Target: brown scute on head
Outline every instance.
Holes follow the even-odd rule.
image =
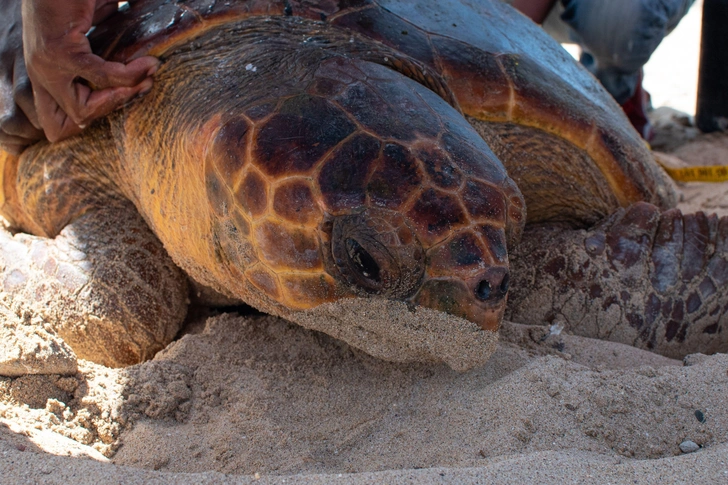
[[[423,143],[418,146],[415,151],[415,155],[421,162],[430,180],[438,187],[445,189],[454,189],[459,187],[462,183],[463,177],[460,171],[452,161],[447,153],[443,149],[436,145]]]
[[[256,170],[251,170],[245,174],[236,192],[236,198],[248,215],[255,217],[259,217],[266,213],[268,200],[268,183]]]
[[[506,216],[506,204],[505,197],[502,191],[491,185],[475,180],[469,180],[466,184],[462,196],[463,202],[468,212],[472,217],[480,219],[486,219],[497,223],[501,223],[505,224]]]
[[[231,214],[232,218],[231,222],[235,226],[241,237],[249,237],[250,233],[250,223],[244,215],[241,212],[237,207]]]
[[[316,72],[315,79],[309,91],[310,93],[328,98],[332,98],[343,91],[346,87],[346,83],[340,79],[334,79],[331,77],[334,73],[326,73]],[[329,74],[329,76],[324,75]]]
[[[251,283],[269,297],[277,301],[281,298],[282,295],[278,278],[275,273],[274,273],[263,265],[259,263],[245,271],[245,275]]]
[[[381,161],[372,175],[367,188],[367,193],[372,204],[379,207],[394,209],[401,207],[421,185],[423,181],[418,162],[406,147],[396,143],[388,143],[384,148]]]
[[[366,182],[372,166],[379,156],[381,144],[379,140],[367,134],[356,134],[342,144],[328,157],[320,171],[317,179],[326,209],[332,213],[363,205],[366,200]]]
[[[417,228],[424,244],[430,245],[440,240],[450,231],[458,227],[465,226],[468,222],[466,214],[457,198],[445,192],[430,188],[423,192],[407,214]]]
[[[210,151],[207,156],[213,160],[216,168],[221,177],[227,180],[231,180],[237,177],[247,162],[247,153],[249,134],[251,130],[251,125],[245,118],[238,118],[230,121],[220,128],[213,141]]]
[[[428,91],[417,83],[383,66],[369,62],[360,61],[346,72],[356,79],[342,93],[334,97],[335,101],[353,117],[362,128],[379,136],[405,142],[411,142],[418,136],[437,138],[442,127],[440,119],[431,110],[424,107],[419,90]],[[442,104],[446,104],[442,99],[437,98]],[[338,58],[333,62],[343,62]]]
[[[508,254],[507,249],[507,244],[504,232],[502,229],[487,224],[479,226],[480,233],[482,236],[490,253],[494,260],[500,263],[506,263]]]
[[[257,260],[255,253],[255,249],[251,243],[238,228],[232,219],[228,218],[221,218],[213,223],[213,231],[219,248],[222,252],[220,255],[224,261],[238,268],[245,268],[253,262]]]
[[[312,274],[312,275],[297,273],[283,273],[278,276],[285,291],[284,301],[286,305],[292,308],[299,309],[309,309],[337,299],[336,285],[333,279],[328,275],[324,273]]]
[[[427,280],[418,293],[416,300],[418,304],[431,308],[436,308],[447,313],[464,318],[472,321],[470,308],[464,307],[462,302],[470,300],[470,290],[463,285],[460,281],[444,279],[440,280]]]
[[[282,224],[267,220],[258,224],[254,232],[258,252],[263,262],[273,269],[282,271],[291,270],[318,271],[323,269],[318,238],[315,230],[291,227],[287,224]]]
[[[451,132],[445,132],[442,136],[441,146],[446,151],[456,167],[458,168],[467,176],[482,178],[494,183],[499,184],[506,180],[507,176],[506,170],[498,159],[494,157],[490,148],[479,138],[476,140],[471,141],[473,133],[469,133],[459,134]],[[493,162],[489,163],[483,163],[483,158],[489,158],[489,156],[493,156]],[[479,144],[475,147],[474,142]]]
[[[488,251],[484,250],[482,242],[471,230],[464,230],[445,241],[432,248],[428,252],[428,259],[431,263],[428,267],[428,277],[446,277],[454,274],[461,276],[476,272],[482,269],[485,263],[493,263],[488,256]]]
[[[257,128],[255,139],[256,143],[253,150],[254,162],[265,174],[274,177],[297,174],[307,174],[315,167],[326,153],[355,131],[355,126],[344,112],[323,98],[304,94],[287,99],[280,107],[264,124]]]
[[[276,215],[282,219],[290,222],[307,226],[314,226],[318,224],[322,217],[321,211],[315,199],[311,189],[311,184],[309,180],[301,178],[294,178],[285,181],[276,187],[273,197],[273,209]]]

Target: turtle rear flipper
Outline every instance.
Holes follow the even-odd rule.
[[[512,286],[506,318],[523,324],[563,323],[568,331],[584,336],[611,340],[651,350],[669,357],[678,358],[694,352],[711,353],[728,351],[728,217],[707,216],[702,212],[686,215],[675,209],[663,212],[648,203],[639,203],[619,211],[591,230],[566,230],[556,227],[537,227],[528,229],[521,244],[512,255]]]

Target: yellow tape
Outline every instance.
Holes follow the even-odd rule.
[[[658,158],[658,162],[663,167],[670,177],[677,181],[686,182],[696,181],[705,182],[723,182],[728,181],[728,166],[700,166],[680,168],[676,168],[670,167],[663,163]]]

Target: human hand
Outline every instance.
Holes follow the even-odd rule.
[[[24,63],[22,39],[21,1],[0,1],[0,16],[3,20],[0,24],[0,146],[9,153],[18,154],[27,146],[44,137],[42,130],[38,126],[32,91]]]
[[[125,64],[117,62],[108,62],[93,54],[86,34],[93,26],[116,11],[118,2],[114,0],[22,0],[23,45],[28,76],[32,85],[37,115],[37,126],[43,129],[48,140],[56,141],[78,133],[92,120],[104,116],[134,97],[151,89],[153,76],[160,62],[152,56],[142,57]]]

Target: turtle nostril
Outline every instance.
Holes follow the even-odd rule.
[[[480,300],[495,303],[504,299],[508,291],[510,280],[508,270],[501,267],[496,267],[488,270],[475,289],[475,295]]]
[[[509,275],[510,274],[506,273],[503,278],[499,287],[500,292],[503,296],[504,295],[508,292],[509,286]]]
[[[478,285],[475,292],[477,297],[481,300],[485,301],[490,297],[491,291],[491,287],[490,282],[484,279]]]

